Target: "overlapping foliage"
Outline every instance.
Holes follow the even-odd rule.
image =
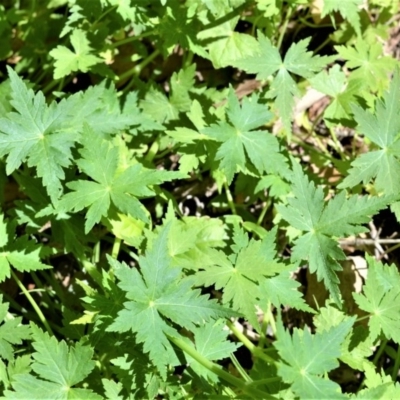
[[[395,0],[292,0],[288,1],[126,0],[39,0],[32,2],[4,2],[0,7],[1,60],[0,107],[1,204],[0,227],[0,392],[5,399],[268,398],[400,398],[397,380],[400,363],[400,275],[397,266],[365,254],[367,272],[361,285],[349,291],[343,271],[351,250],[342,241],[367,234],[371,220],[384,210],[392,210],[391,219],[399,218],[400,122],[400,68],[396,53],[384,44],[395,38],[399,7]],[[306,113],[301,101],[314,91],[326,104],[316,117]],[[340,131],[348,132],[348,144],[341,140]],[[340,378],[352,375],[351,384]]]

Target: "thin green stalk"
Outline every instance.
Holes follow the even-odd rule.
[[[239,362],[233,353],[230,356],[230,358],[232,362],[236,369],[242,377],[246,382],[252,382],[252,380],[250,377]]]
[[[335,145],[335,150],[339,153],[342,160],[345,160],[346,157],[344,153],[343,152],[341,145],[337,138],[336,134],[331,130],[333,129],[329,129],[329,132],[332,139]]]
[[[42,91],[45,95],[53,89],[59,82],[58,80],[53,80],[47,84],[43,89]]]
[[[237,215],[237,212],[233,197],[230,190],[226,178],[224,181],[224,186],[227,198],[228,204],[232,212],[232,214]]]
[[[47,271],[43,271],[41,274],[46,280],[52,288],[58,297],[61,303],[62,304],[66,304],[66,302],[64,294],[64,290],[60,284],[59,280],[57,279],[56,278],[54,274],[54,270],[50,270],[47,274]]]
[[[155,50],[154,52],[147,57],[140,63],[136,65],[132,68],[120,75],[118,79],[123,80],[132,76],[133,75],[134,76],[139,75],[142,70],[160,54],[160,50]]]
[[[292,12],[292,8],[288,6],[288,10],[286,14],[284,22],[281,28],[280,33],[277,44],[278,51],[279,50],[282,44],[284,36],[286,32],[291,16]]]
[[[65,81],[65,77],[64,77],[59,80],[58,91],[61,91],[64,86]]]
[[[273,377],[271,378],[266,378],[254,381],[252,381],[249,385],[250,387],[250,385],[254,387],[262,384],[268,384],[281,381],[281,378],[279,377]]]
[[[373,363],[376,367],[376,365],[379,359],[383,353],[385,349],[386,345],[388,341],[386,338],[383,341],[382,339],[380,346],[373,359]]]
[[[158,151],[159,147],[158,138],[155,140],[154,140],[149,150],[144,159],[146,161],[151,163],[156,155]]]
[[[321,147],[322,153],[316,151],[315,147],[308,144],[304,141],[305,140],[297,137],[298,136],[293,136],[292,138],[293,142],[297,143],[298,144],[302,147],[312,152],[317,153],[320,157],[324,157],[327,160],[332,160],[332,156],[324,147],[320,141],[319,144]],[[315,138],[318,144],[318,142],[319,138],[315,137]]]
[[[14,272],[15,271],[11,270],[11,274],[13,278],[30,303],[33,308],[44,326],[49,334],[53,336],[53,332],[52,329],[46,319],[40,308],[34,299],[29,292],[22,283],[18,277]]]
[[[59,85],[58,90],[59,91],[61,91],[63,87],[69,83],[72,79],[72,75],[69,75],[66,79],[65,77],[60,80],[53,80],[48,84],[46,85],[42,91],[45,95],[49,93],[55,86]],[[62,85],[61,83],[62,81]]]
[[[112,249],[111,255],[113,259],[117,259],[121,246],[121,239],[116,237],[115,238]]]
[[[392,373],[392,380],[395,381],[396,381],[398,375],[400,364],[400,346],[398,346],[395,362]]]
[[[126,38],[115,42],[110,45],[111,48],[116,48],[123,45],[127,44],[134,41],[140,40],[143,38],[153,35],[157,33],[157,29],[156,31],[155,29],[150,31],[142,33],[143,34],[128,37]]]
[[[276,398],[264,392],[249,386],[248,384],[241,379],[235,377],[229,373],[225,371],[218,365],[209,360],[201,354],[190,344],[179,338],[173,337],[168,335],[169,340],[182,350],[189,355],[204,367],[214,373],[218,376],[225,381],[238,388],[249,395],[256,399],[274,399]]]
[[[257,223],[258,226],[262,226],[261,225],[263,221],[267,211],[268,211],[270,204],[267,200],[266,203],[263,208],[258,218]]]
[[[43,285],[42,281],[39,279],[35,272],[31,272],[31,275],[35,284],[39,289],[38,290],[42,291],[43,301],[44,302],[48,304],[49,306],[52,305],[52,307],[48,310],[54,314],[55,308],[61,308],[56,304],[54,303],[50,297],[49,293],[50,289],[46,289]],[[32,293],[32,290],[28,291]]]
[[[185,55],[182,65],[183,65],[183,68],[187,68],[188,67],[193,63],[194,53],[192,51],[188,51],[184,53]]]
[[[323,28],[332,27],[332,25],[330,24],[323,24],[319,25],[314,23],[312,23],[301,17],[298,17],[298,18],[304,25],[309,27],[318,29],[319,28]]]
[[[246,348],[250,350],[254,357],[257,357],[262,359],[268,363],[276,364],[275,360],[264,353],[260,348],[256,346],[238,329],[235,326],[232,322],[228,320],[227,325],[229,328],[238,339],[243,343]]]
[[[270,324],[272,331],[275,337],[276,337],[276,324],[274,316],[272,313],[272,306],[270,302],[268,304],[268,310],[266,314],[268,323]]]
[[[314,51],[313,50],[314,54],[318,54],[318,52],[328,44],[331,40],[331,39],[328,35],[328,39],[327,37]]]
[[[116,6],[112,6],[101,15],[100,15],[98,19],[92,23],[91,27],[92,31],[95,26],[107,15],[111,12],[115,10],[118,7]]]
[[[100,260],[100,241],[99,241],[94,245],[92,259],[92,263],[95,264],[99,262]]]
[[[276,326],[275,319],[272,313],[271,308],[271,304],[272,303],[268,302],[267,309],[264,313],[261,329],[261,333],[259,342],[258,343],[258,348],[263,349],[267,341],[266,333],[268,328],[268,325],[271,325],[271,329],[276,337]]]
[[[161,152],[157,154],[154,158],[155,159],[161,159],[165,158],[165,156],[172,152],[173,148],[174,150],[174,145],[173,147],[168,148]]]
[[[203,31],[214,28],[227,22],[241,14],[241,12],[247,7],[246,2],[219,18],[203,26],[202,29]]]

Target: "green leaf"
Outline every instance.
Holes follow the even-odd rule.
[[[71,148],[74,144],[75,134],[62,131],[69,117],[62,110],[65,103],[61,102],[57,104],[53,102],[50,106],[46,105],[44,95],[40,92],[35,95],[24,83],[12,69],[8,68],[12,91],[12,99],[11,103],[17,112],[11,112],[4,118],[0,118],[0,156],[7,155],[6,164],[6,173],[10,174],[26,161],[29,167],[36,167],[37,175],[43,179],[43,183],[52,199],[56,199],[60,196],[62,189],[60,180],[66,178],[63,169],[71,164]]]
[[[254,328],[258,329],[259,325],[256,316],[256,306],[259,302],[260,295],[260,282],[263,282],[267,276],[271,276],[288,268],[276,260],[275,240],[276,231],[274,230],[268,233],[261,241],[252,239],[250,242],[247,235],[242,229],[236,228],[232,249],[236,252],[228,258],[221,251],[219,259],[215,259],[215,265],[207,267],[203,267],[203,270],[196,273],[196,283],[207,286],[215,285],[216,290],[223,289],[223,302],[226,304],[231,303],[234,310],[244,314],[247,319],[251,322]]]
[[[358,325],[353,330],[345,339],[342,343],[340,360],[354,369],[364,370],[364,365],[368,357],[370,357],[373,353],[374,344],[364,326]],[[328,330],[351,318],[332,305],[328,305],[319,309],[319,314],[314,317],[314,323],[317,332],[321,333]]]
[[[102,381],[105,391],[106,398],[112,400],[123,400],[123,397],[119,395],[123,387],[121,382],[115,382],[109,379],[107,379],[103,378]]]
[[[168,100],[165,94],[151,87],[146,93],[145,98],[140,101],[140,106],[143,110],[145,114],[149,115],[151,117],[160,124],[168,122],[168,121],[177,119],[179,115],[179,111]]]
[[[364,84],[360,79],[353,79],[348,82],[345,73],[341,70],[339,65],[334,65],[329,71],[329,73],[323,71],[309,80],[313,88],[333,98],[327,108],[324,111],[324,117],[327,119],[333,119],[337,120],[344,119],[349,119],[352,112],[351,107],[352,103],[355,103],[355,98]]]
[[[148,217],[137,197],[146,197],[154,195],[154,191],[148,187],[152,185],[159,184],[174,177],[180,177],[181,173],[145,169],[139,164],[135,164],[128,167],[121,172],[118,167],[119,155],[118,147],[109,143],[94,133],[92,129],[86,126],[86,131],[82,139],[83,148],[80,152],[82,158],[77,161],[79,168],[93,180],[80,180],[71,182],[66,185],[73,191],[63,196],[58,205],[58,211],[78,211],[88,207],[85,225],[85,232],[89,232],[95,223],[99,222],[102,216],[106,216],[112,202],[120,211],[146,222]]]
[[[196,64],[192,64],[192,65],[185,69],[181,69],[177,74],[176,72],[172,75],[170,83],[171,85],[171,93],[170,102],[178,111],[183,112],[187,112],[191,109],[192,101],[189,95],[189,91],[193,88],[195,80],[193,79],[195,78]]]
[[[73,94],[66,99],[62,111],[70,116],[67,127],[70,134],[76,130],[83,132],[84,125],[89,125],[95,132],[108,138],[110,134],[118,133],[134,126],[136,130],[157,130],[162,128],[162,126],[140,111],[136,92],[130,92],[124,100],[123,108],[121,105],[121,100],[116,89],[113,85],[107,86],[105,80],[102,83],[95,86],[89,87],[86,91]]]
[[[235,27],[238,23],[239,17],[235,17],[223,23],[209,29],[201,31],[196,37],[201,40],[208,41],[210,42],[204,46],[208,52],[208,56],[215,68],[222,68],[232,65],[237,60],[245,58],[253,54],[254,50],[257,46],[256,40],[250,35],[235,31]]]
[[[360,8],[359,7],[363,2],[363,0],[348,0],[344,1],[340,0],[324,0],[321,14],[321,18],[323,18],[327,15],[333,15],[333,11],[338,11],[343,17],[348,20],[351,25],[356,31],[358,36],[361,36],[361,27],[359,13]]]
[[[293,308],[309,312],[314,312],[314,310],[305,303],[304,299],[298,289],[301,284],[290,277],[290,272],[286,271],[264,280],[260,286],[261,292],[261,297],[260,304],[266,305],[270,301],[275,307],[286,306],[293,307]]]
[[[228,357],[238,349],[239,345],[227,340],[228,331],[223,329],[225,325],[221,320],[216,322],[210,321],[204,325],[193,329],[195,346],[197,352],[206,358],[211,361],[221,360]],[[217,376],[194,359],[189,356],[186,356],[190,367],[199,375],[215,383],[220,380]]]
[[[9,361],[13,360],[15,356],[13,345],[20,345],[22,341],[30,337],[30,330],[29,326],[21,324],[22,317],[20,317],[9,319],[7,316],[9,307],[9,303],[3,303],[3,295],[0,295],[0,320],[2,323],[0,326],[0,357]]]
[[[308,329],[302,330],[295,328],[292,335],[282,327],[282,323],[278,324],[278,329],[277,333],[278,339],[274,344],[277,349],[282,360],[278,368],[278,375],[287,383],[291,384],[291,388],[300,398],[315,399],[329,398],[330,399],[336,399],[347,398],[341,392],[340,386],[336,383],[326,378],[320,376],[339,366],[338,358],[341,356],[341,345],[345,338],[349,333],[356,318],[351,318],[341,323],[325,332],[319,333],[312,335]]]
[[[291,132],[291,123],[294,104],[294,96],[299,96],[299,91],[291,73],[305,78],[311,78],[315,73],[320,72],[331,59],[328,57],[313,56],[312,53],[306,50],[311,38],[309,38],[293,43],[282,60],[278,50],[265,35],[259,32],[258,37],[258,50],[256,54],[235,62],[235,65],[250,73],[257,74],[256,79],[260,80],[267,79],[272,75],[278,73],[272,81],[270,89],[267,93],[268,98],[275,99],[276,107],[287,131]]]
[[[266,172],[274,172],[284,175],[288,169],[285,158],[280,152],[280,147],[276,138],[268,132],[255,129],[270,121],[271,115],[266,106],[258,103],[258,95],[253,94],[250,98],[244,98],[241,105],[234,92],[231,87],[228,97],[228,107],[227,114],[230,122],[219,122],[206,128],[201,132],[222,143],[219,147],[216,157],[217,160],[221,160],[220,167],[225,174],[229,184],[233,179],[234,175],[238,169],[244,170],[246,165],[246,160],[249,160],[259,173]]]
[[[398,68],[394,75],[389,91],[384,94],[383,99],[377,100],[375,113],[354,106],[353,111],[355,119],[358,124],[359,131],[363,134],[377,146],[379,150],[372,150],[357,157],[352,163],[352,167],[349,171],[348,175],[339,186],[340,188],[352,187],[361,182],[367,185],[373,178],[375,181],[375,187],[377,191],[389,194],[397,194],[400,190],[400,142],[398,134],[400,130],[400,120],[398,117],[400,114],[400,72]]]
[[[59,45],[49,53],[55,60],[55,64],[54,79],[59,79],[68,75],[72,72],[81,71],[86,72],[94,65],[102,61],[102,59],[91,54],[91,47],[84,31],[80,29],[73,29],[70,39],[74,52],[62,45]]]
[[[394,399],[399,398],[400,394],[400,386],[398,382],[393,382],[391,377],[385,374],[384,372],[378,373],[374,364],[370,362],[364,362],[365,379],[364,381],[366,389],[360,391],[355,395],[350,398],[354,399]]]
[[[91,347],[77,343],[72,346],[68,346],[64,341],[58,342],[55,338],[50,336],[35,325],[31,325],[34,351],[33,356],[32,370],[38,375],[28,374],[18,374],[13,377],[12,385],[13,391],[5,391],[5,397],[8,399],[42,399],[45,393],[47,398],[68,399],[75,399],[79,398],[92,399],[101,399],[102,397],[94,393],[89,389],[74,388],[73,386],[81,383],[89,375],[96,363],[92,361],[93,351]]]
[[[221,220],[213,218],[184,217],[182,220],[173,220],[168,246],[170,255],[173,259],[172,264],[190,270],[197,270],[203,267],[213,265],[215,258],[219,259],[218,247],[224,247],[226,238],[225,227]]]
[[[160,233],[154,242],[151,250],[139,259],[140,270],[129,268],[126,264],[115,261],[110,261],[115,269],[115,274],[120,281],[117,285],[125,292],[129,301],[124,304],[124,309],[119,311],[117,319],[106,329],[110,331],[123,332],[131,331],[135,333],[137,342],[142,343],[144,351],[149,354],[154,364],[162,371],[168,363],[176,362],[172,347],[168,340],[167,335],[178,336],[176,330],[167,323],[171,321],[185,329],[192,330],[205,321],[222,317],[232,316],[234,313],[218,305],[215,300],[210,300],[206,295],[201,295],[199,290],[192,290],[193,283],[191,279],[181,277],[181,269],[172,266],[167,247],[170,225],[168,224]]]
[[[337,261],[345,259],[345,255],[335,239],[357,234],[368,230],[362,225],[369,221],[369,216],[386,207],[393,199],[389,197],[380,197],[352,196],[346,199],[346,192],[341,192],[325,204],[323,191],[320,187],[316,188],[314,183],[309,181],[298,162],[293,162],[292,190],[294,197],[288,197],[288,206],[278,205],[278,210],[282,216],[291,226],[304,232],[302,236],[295,240],[292,255],[292,261],[308,260],[311,273],[317,272],[318,281],[323,280],[326,286],[336,303],[340,305],[340,293],[338,287],[339,280],[335,272],[343,269]]]
[[[354,46],[334,46],[340,57],[347,61],[346,62],[345,66],[350,69],[354,69],[350,75],[350,79],[360,79],[369,90],[381,93],[387,86],[389,79],[389,74],[392,73],[396,65],[396,60],[391,57],[384,55],[382,43],[377,42],[370,44],[359,37]]]
[[[3,282],[5,279],[10,277],[11,265],[20,272],[40,270],[51,268],[50,266],[41,263],[39,254],[42,248],[33,241],[29,240],[27,236],[23,236],[16,238],[14,237],[15,233],[13,232],[6,233],[6,231],[13,228],[3,221],[3,215],[0,215],[0,231],[2,231],[2,245],[0,251],[0,282]]]
[[[353,296],[359,307],[370,314],[368,325],[370,330],[370,337],[373,341],[379,336],[381,332],[388,338],[400,344],[400,306],[399,302],[400,298],[400,277],[396,265],[386,266],[367,255],[367,259],[369,268],[366,283],[363,287],[363,294],[353,293]]]

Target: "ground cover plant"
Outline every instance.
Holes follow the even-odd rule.
[[[0,204],[0,392],[5,399],[355,399],[400,398],[400,276],[398,268],[400,220],[400,17],[398,0],[55,0],[5,1],[0,6]]]

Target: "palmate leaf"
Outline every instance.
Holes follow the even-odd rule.
[[[250,160],[251,164],[258,170],[261,175],[264,172],[275,172],[284,176],[288,169],[285,158],[280,152],[280,147],[277,139],[267,131],[253,130],[270,121],[272,115],[265,105],[258,103],[258,95],[253,94],[250,98],[244,98],[241,105],[231,87],[228,97],[228,107],[227,114],[230,122],[220,122],[204,129],[202,133],[222,143],[219,148],[216,157],[220,162],[220,167],[225,174],[229,183],[233,180],[234,175],[239,167],[242,171],[246,165],[246,159]]]
[[[399,193],[400,189],[400,138],[399,134],[400,130],[400,72],[398,68],[393,77],[389,91],[384,94],[383,99],[378,100],[376,104],[376,109],[374,113],[354,106],[353,111],[355,119],[358,124],[359,131],[375,144],[379,149],[373,150],[359,156],[351,163],[352,167],[349,171],[348,175],[339,186],[341,188],[352,187],[361,182],[366,185],[374,178],[376,190],[388,194]]]
[[[235,16],[224,23],[202,31],[196,36],[200,41],[204,40],[206,46],[202,47],[192,45],[192,49],[200,55],[211,60],[215,68],[226,67],[232,65],[235,61],[251,55],[257,43],[253,36],[235,31],[235,28],[240,18]],[[226,7],[229,3],[219,3]]]
[[[57,104],[53,102],[50,106],[47,106],[44,95],[40,92],[36,94],[24,84],[22,80],[12,69],[8,68],[12,91],[12,98],[11,103],[16,112],[11,112],[4,118],[0,118],[0,156],[7,155],[6,162],[6,173],[10,174],[26,161],[30,167],[36,167],[37,175],[42,178],[44,185],[53,201],[58,198],[62,189],[60,181],[65,177],[63,167],[68,167],[71,162],[71,149],[77,134],[63,132],[69,118],[63,111],[65,100]]]
[[[22,317],[12,318],[14,319],[8,319],[7,316],[9,305],[8,303],[3,303],[3,295],[0,295],[0,323],[1,321],[0,330],[0,357],[9,361],[13,360],[15,356],[13,345],[20,344],[22,343],[22,340],[29,338],[31,333],[29,326],[21,324]]]
[[[11,104],[15,111],[7,113],[4,118],[0,118],[0,157],[6,156],[6,171],[8,175],[20,167],[25,161],[29,167],[35,167],[53,203],[57,202],[62,193],[62,186],[61,181],[65,179],[64,169],[71,165],[72,155],[71,150],[75,145],[85,123],[98,133],[106,136],[129,127],[141,125],[139,129],[158,129],[162,127],[138,110],[136,93],[130,93],[127,97],[122,110],[115,87],[106,87],[105,83],[90,88],[84,92],[76,93],[57,103],[53,102],[47,106],[43,93],[39,92],[35,94],[25,84],[14,71],[8,68],[11,90]]]
[[[85,346],[79,343],[69,347],[64,341],[58,342],[56,338],[50,336],[35,325],[31,325],[34,351],[33,356],[34,361],[31,365],[32,370],[38,375],[28,374],[18,374],[13,376],[12,385],[13,391],[7,389],[4,393],[6,399],[23,399],[42,400],[43,398],[54,399],[76,399],[81,398],[99,400],[103,398],[89,389],[77,388],[72,387],[83,381],[89,374],[96,364],[92,360],[93,350],[90,346]]]
[[[325,71],[323,71],[309,80],[313,88],[333,98],[324,112],[324,118],[337,120],[349,118],[351,113],[352,113],[351,106],[355,101],[355,96],[359,94],[360,90],[363,85],[363,80],[359,79],[353,79],[348,82],[345,73],[341,70],[340,66],[336,64],[329,70],[329,74]]]
[[[266,277],[273,276],[288,268],[276,260],[275,240],[276,230],[271,231],[265,236],[263,240],[253,240],[249,241],[248,237],[242,229],[236,228],[232,248],[235,253],[228,257],[223,253],[219,251],[220,259],[214,258],[214,265],[203,267],[203,270],[196,273],[196,284],[208,286],[215,285],[215,290],[223,289],[223,300],[224,304],[231,303],[234,310],[243,314],[257,330],[259,326],[256,316],[256,306],[259,302],[261,294],[260,289],[260,283],[265,281]]]
[[[15,239],[15,234],[12,226],[7,226],[8,224],[3,220],[4,216],[0,214],[0,282],[3,282],[5,279],[10,277],[12,266],[19,271],[33,271],[46,269],[51,267],[42,263],[39,255],[41,248],[34,241],[29,240],[27,236],[22,236]]]
[[[358,324],[351,332],[342,343],[340,360],[354,369],[364,370],[364,365],[368,357],[370,357],[373,353],[374,344],[364,326]],[[317,332],[321,333],[325,331],[328,331],[333,327],[338,325],[344,321],[351,318],[342,311],[338,310],[334,304],[328,304],[324,307],[319,308],[319,314],[314,317],[314,324]]]
[[[363,0],[348,0],[344,1],[340,0],[323,0],[323,8],[321,14],[321,18],[323,18],[330,13],[332,16],[334,11],[338,11],[342,16],[348,20],[351,25],[355,30],[360,37],[361,35],[361,27],[359,14],[359,7],[363,2]]]
[[[55,64],[54,79],[59,79],[70,74],[72,72],[78,71],[87,72],[90,68],[92,66],[102,61],[102,59],[90,53],[91,53],[91,48],[85,32],[80,29],[74,29],[70,37],[71,42],[74,52],[62,45],[59,45],[49,53],[55,60]]]
[[[217,247],[224,247],[226,238],[225,227],[221,220],[212,218],[185,217],[181,220],[173,219],[171,230],[171,234],[169,238],[169,253],[172,259],[172,264],[184,269],[197,270],[205,266],[209,266],[214,264],[214,258],[218,256],[218,252]]]
[[[202,326],[194,328],[194,341],[197,352],[206,358],[211,361],[220,360],[228,357],[237,350],[240,345],[236,344],[231,341],[227,340],[228,331],[223,329],[225,325],[223,321],[210,321]],[[218,382],[218,378],[215,374],[188,355],[186,355],[189,365],[198,375],[206,378],[214,383]]]
[[[144,168],[139,164],[132,165],[120,172],[118,167],[119,155],[118,147],[103,139],[87,126],[82,138],[83,147],[80,151],[82,158],[77,161],[79,168],[94,181],[80,180],[71,182],[66,185],[73,191],[63,196],[58,205],[58,211],[78,211],[84,208],[88,208],[85,225],[85,231],[88,232],[94,225],[100,221],[101,217],[106,215],[110,207],[111,203],[121,211],[143,221],[147,221],[147,215],[138,198],[151,196],[155,193],[148,186],[158,184],[168,180],[180,177],[180,173],[157,170],[149,170]]]
[[[282,305],[291,307],[308,312],[314,312],[314,310],[306,304],[301,292],[298,290],[300,283],[290,277],[290,273],[286,271],[264,280],[260,286],[260,306],[261,308],[270,302],[276,307],[280,307]]]
[[[390,74],[396,66],[396,61],[393,57],[385,56],[384,52],[383,45],[377,41],[371,44],[363,39],[359,38],[358,39],[353,46],[335,46],[335,48],[342,59],[346,60],[345,66],[352,70],[350,77],[350,80],[356,79],[362,81],[365,87],[372,91],[381,94],[383,90],[387,87],[388,80]]]
[[[320,72],[331,59],[328,57],[315,56],[310,52],[306,50],[311,39],[305,39],[291,45],[283,60],[278,50],[267,37],[259,32],[258,37],[259,48],[256,54],[235,62],[235,66],[241,68],[247,72],[257,74],[256,78],[259,80],[267,79],[272,75],[277,74],[272,82],[267,96],[275,100],[276,107],[287,131],[290,132],[291,128],[292,113],[294,104],[294,97],[299,94],[297,86],[291,74],[294,74],[304,78],[310,78],[316,73]]]
[[[70,116],[68,127],[69,132],[72,133],[77,130],[81,133],[85,124],[89,125],[96,133],[101,134],[105,137],[109,137],[112,134],[126,130],[134,125],[137,130],[153,130],[161,129],[162,126],[154,121],[149,116],[139,111],[137,96],[137,92],[130,92],[126,97],[124,101],[123,107],[121,107],[121,100],[115,87],[106,85],[105,81],[97,85],[89,87],[86,91],[73,94],[66,99],[62,111]]]
[[[191,279],[181,277],[181,269],[171,266],[171,259],[168,253],[168,236],[171,225],[167,224],[162,230],[154,242],[151,250],[139,259],[140,269],[130,268],[125,264],[109,259],[115,270],[115,274],[120,281],[117,285],[125,292],[129,301],[124,304],[124,309],[119,312],[117,319],[106,329],[110,331],[123,332],[131,331],[136,333],[136,341],[143,344],[144,351],[149,353],[151,359],[161,372],[165,371],[165,366],[173,361],[175,357],[172,347],[168,340],[167,335],[174,336],[178,335],[177,331],[169,325],[169,320],[186,329],[191,330],[209,320],[236,315],[235,313],[218,305],[215,300],[210,300],[206,295],[201,295],[199,290],[192,290],[193,283]]]
[[[363,287],[363,294],[353,293],[353,296],[359,307],[370,314],[368,325],[370,330],[370,337],[373,341],[379,336],[381,332],[388,338],[400,344],[400,275],[396,266],[386,266],[367,255],[368,267],[369,265],[366,283]]]
[[[341,392],[339,384],[320,376],[339,366],[338,358],[341,356],[341,345],[353,325],[355,318],[351,318],[326,331],[312,335],[308,329],[302,330],[295,328],[292,336],[288,331],[284,330],[282,323],[277,324],[277,335],[278,339],[274,344],[282,360],[278,368],[278,374],[287,383],[291,384],[291,388],[300,398],[309,399],[339,399],[346,398]]]
[[[306,233],[295,240],[292,255],[292,261],[308,260],[310,271],[317,273],[318,280],[322,280],[335,301],[340,305],[340,293],[338,287],[339,280],[335,272],[342,269],[338,261],[345,259],[345,255],[334,238],[344,237],[357,234],[368,230],[362,225],[369,221],[369,217],[385,207],[392,201],[394,197],[378,197],[352,196],[346,199],[346,193],[342,192],[329,201],[325,203],[323,189],[315,187],[314,183],[309,181],[298,162],[293,163],[292,189],[294,197],[289,197],[287,206],[279,205],[277,207],[283,218],[293,227]]]

